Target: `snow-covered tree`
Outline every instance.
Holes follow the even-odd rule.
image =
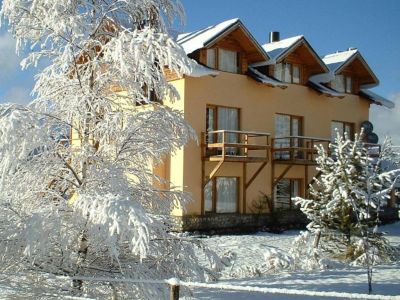
[[[4,105],[0,106],[0,247],[1,251],[0,266],[3,271],[30,271],[72,276],[108,276],[123,278],[157,279],[179,277],[189,280],[202,280],[213,271],[202,267],[197,260],[192,240],[168,233],[170,220],[168,216],[172,208],[183,203],[188,198],[178,189],[161,189],[163,179],[153,175],[152,167],[162,162],[163,158],[184,145],[195,134],[179,112],[162,105],[157,99],[178,100],[178,94],[165,78],[164,69],[180,74],[189,72],[192,64],[181,48],[167,33],[168,27],[184,13],[178,0],[3,0],[0,14],[17,41],[18,53],[29,46],[29,53],[22,63],[23,68],[35,67],[43,58],[48,65],[37,76],[33,94],[35,98],[28,106]],[[160,298],[166,290],[165,286],[116,285],[116,290],[125,297]],[[75,288],[93,295],[109,290],[107,286],[95,285],[75,280]],[[210,251],[206,253],[216,268],[218,260]]]
[[[379,223],[379,213],[381,206],[393,187],[393,182],[397,179],[398,170],[382,170],[382,162],[388,159],[387,154],[392,152],[386,146],[379,152],[377,146],[372,147],[366,147],[362,140],[362,134],[355,136],[355,140],[351,141],[347,136],[343,137],[338,133],[335,142],[330,144],[328,151],[321,146],[317,147],[318,153],[317,161],[318,165],[317,169],[321,175],[309,189],[310,199],[297,198],[297,202],[310,221],[307,227],[312,233],[321,232],[321,245],[325,250],[329,251],[342,258],[353,260],[364,254],[367,250],[363,245],[367,244],[383,257],[389,258],[390,254],[387,250],[390,248],[381,234],[377,232],[376,227]]]

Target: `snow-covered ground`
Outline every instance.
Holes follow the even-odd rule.
[[[333,292],[367,294],[368,290],[366,270],[360,267],[350,267],[338,264],[333,268],[321,271],[307,272],[269,272],[263,269],[264,259],[264,253],[269,249],[288,251],[294,238],[298,235],[300,231],[287,231],[281,234],[274,234],[263,232],[254,234],[214,236],[201,238],[204,243],[222,256],[235,254],[234,265],[223,270],[222,278],[215,285],[231,285],[248,289],[254,288],[273,288],[295,290],[304,290],[314,292]],[[244,300],[275,299],[284,300],[289,299],[303,299],[312,300],[321,299],[321,296],[294,296],[283,294],[266,294],[261,292],[235,291],[225,289],[197,288],[192,288],[193,296],[187,299]],[[373,294],[394,296],[394,299],[400,299],[400,261],[387,265],[373,267]],[[15,299],[15,290],[22,287],[16,278],[12,280],[0,280],[0,299]],[[380,229],[387,233],[387,237],[393,245],[400,246],[400,222],[384,226]],[[38,291],[41,295],[40,299],[62,299],[53,295],[46,294],[46,289],[43,285],[43,290]],[[29,296],[25,299],[39,299],[32,294],[24,294]],[[339,299],[331,297],[325,297],[322,299]],[[78,299],[71,297],[70,299]],[[23,281],[23,278],[18,278]]]
[[[264,273],[255,278],[237,278],[241,273],[246,276],[245,272],[261,270],[264,262],[264,254],[267,248],[273,247],[285,251],[289,250],[294,237],[298,235],[299,231],[288,231],[282,234],[261,233],[249,235],[232,235],[208,237],[203,240],[208,246],[221,254],[231,251],[237,254],[233,268],[229,268],[223,272],[223,277],[217,284],[226,285],[259,287],[264,288],[277,288],[313,291],[354,293],[367,294],[368,290],[366,270],[360,267],[350,267],[343,265],[339,265],[327,270],[314,272],[281,272],[273,274]],[[373,267],[373,294],[384,295],[400,296],[400,261],[392,264]],[[199,299],[298,299],[319,299],[319,297],[293,296],[252,292],[239,292],[226,290],[208,289],[194,289],[194,298]],[[400,222],[394,224],[382,226],[381,230],[387,233],[387,237],[393,245],[400,246]],[[337,299],[335,298],[323,298],[327,299]]]

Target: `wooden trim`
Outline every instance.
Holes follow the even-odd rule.
[[[242,189],[243,197],[242,195],[243,200],[243,204],[242,213],[244,214],[246,213],[247,197],[247,183],[246,185],[247,177],[247,165],[245,162],[242,167],[243,167],[242,182]]]
[[[288,171],[292,168],[293,164],[291,164],[287,166],[281,174],[281,175],[277,177],[277,178],[273,180],[273,183],[272,188],[275,188],[276,185],[279,181],[280,180],[286,175]]]

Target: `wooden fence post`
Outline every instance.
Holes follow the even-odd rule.
[[[169,285],[170,289],[170,300],[179,300],[179,293],[180,287],[179,285],[175,285],[171,284]]]

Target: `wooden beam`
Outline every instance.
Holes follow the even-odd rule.
[[[220,168],[224,162],[224,160],[221,160],[212,171],[210,174],[209,179],[207,182],[210,180],[212,180],[215,175]]]
[[[304,178],[305,176],[304,183],[304,195],[302,196],[307,197],[308,189],[308,167],[309,166],[305,165],[305,171]]]
[[[206,185],[205,181],[205,163],[206,162],[202,161],[202,165],[201,180],[201,214],[204,215],[205,213],[205,202],[204,193],[204,189]]]
[[[247,189],[255,179],[258,175],[263,169],[267,164],[267,162],[264,162],[257,170],[250,179],[245,185],[245,189]]]
[[[245,163],[243,163],[243,173],[242,184],[243,202],[243,206],[242,213],[245,214],[246,212],[246,204],[247,184],[246,185],[247,177],[246,179],[247,173],[247,164]]]
[[[284,170],[280,176],[273,182],[273,184],[272,188],[274,188],[277,184],[287,173],[292,167],[294,165],[288,165]]]

